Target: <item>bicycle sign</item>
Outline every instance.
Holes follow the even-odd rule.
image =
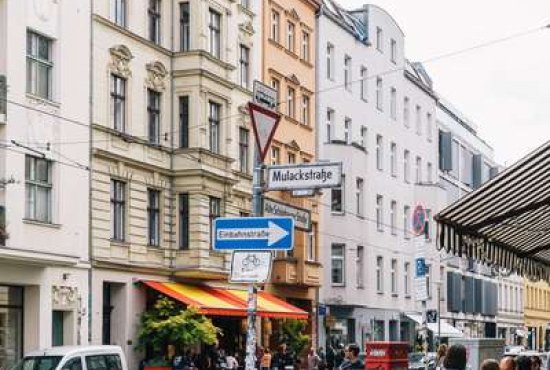
[[[270,251],[234,251],[232,257],[231,271],[230,278],[230,282],[239,283],[257,283],[262,284],[267,282],[269,278],[271,270],[272,254]]]
[[[413,229],[413,233],[417,236],[418,236],[424,233],[426,221],[426,213],[424,209],[421,205],[418,205],[415,209],[413,213],[412,223]]]

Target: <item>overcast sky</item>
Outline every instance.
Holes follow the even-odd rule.
[[[478,134],[494,148],[498,163],[509,165],[550,139],[550,28],[536,33],[449,58],[429,63],[425,65],[433,80],[436,90],[478,125]],[[393,16],[405,33],[406,56],[413,61],[422,61],[433,57],[532,29],[550,23],[550,0],[463,0],[459,1],[439,0],[376,0],[373,4],[383,7]],[[346,10],[364,5],[364,0],[337,0]]]

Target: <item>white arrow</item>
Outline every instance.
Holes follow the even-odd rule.
[[[268,240],[268,246],[271,246],[279,241],[289,235],[288,231],[282,228],[269,220],[267,228],[253,228],[231,229],[225,229],[218,230],[218,240]]]

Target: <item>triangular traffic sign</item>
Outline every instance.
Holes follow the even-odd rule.
[[[260,156],[262,163],[267,153],[274,135],[281,118],[280,114],[255,103],[249,102],[248,106],[256,141],[260,151]]]

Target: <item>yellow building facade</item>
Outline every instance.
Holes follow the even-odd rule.
[[[548,350],[550,343],[550,285],[546,282],[541,281],[536,283],[531,282],[525,279],[525,312],[526,340],[527,348]]]

